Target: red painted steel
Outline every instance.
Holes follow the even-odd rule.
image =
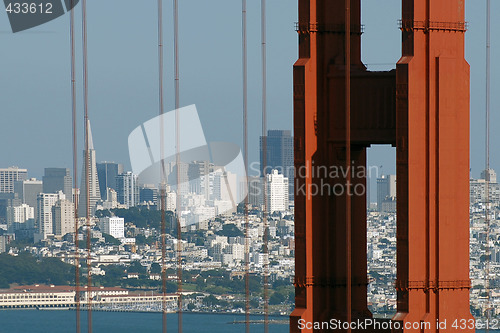
[[[352,234],[351,291],[352,320],[372,317],[367,305],[366,210],[366,195],[359,190],[366,186],[366,148],[372,144],[391,144],[397,148],[397,280],[395,284],[398,296],[397,313],[393,319],[405,323],[429,322],[431,327],[422,331],[436,332],[436,320],[447,321],[447,332],[455,319],[472,319],[469,309],[469,145],[469,67],[464,58],[464,39],[466,27],[463,0],[402,0],[402,56],[393,72],[368,72],[361,61],[361,43],[360,0],[351,0],[350,5],[351,139],[351,162],[346,164],[345,72],[347,60],[345,56],[345,5],[343,0],[299,0],[299,58],[294,67],[294,119],[296,183],[295,203],[296,307],[290,318],[292,332],[299,332],[299,322],[323,322],[332,319],[347,320],[347,225],[346,205],[350,190]],[[342,169],[351,175],[329,172]],[[345,170],[345,164],[351,165],[350,170]],[[352,184],[345,184],[350,176]]]

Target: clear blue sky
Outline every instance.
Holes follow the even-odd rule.
[[[11,34],[6,13],[0,13],[0,36],[2,47],[0,53],[0,99],[1,125],[0,167],[15,165],[27,168],[30,176],[41,177],[44,167],[71,167],[71,120],[69,34],[69,14],[26,32]],[[136,126],[157,115],[157,64],[156,1],[109,0],[105,1],[88,0],[89,85],[89,111],[98,160],[122,162],[129,168],[127,137]],[[208,141],[227,141],[242,144],[241,107],[241,0],[186,0],[180,2],[181,106],[196,103]],[[268,92],[269,129],[292,129],[292,66],[297,57],[297,38],[293,23],[297,20],[297,0],[268,0]],[[469,25],[466,54],[471,67],[471,174],[477,178],[484,164],[485,0],[467,0],[466,14]],[[395,66],[378,64],[396,63],[400,56],[400,33],[396,25],[401,13],[400,0],[362,0],[363,9],[362,20],[366,26],[363,38],[363,60],[371,70],[386,70]],[[250,160],[258,160],[258,139],[260,132],[260,1],[248,0],[248,9]],[[165,86],[166,111],[173,109],[172,10],[171,1],[164,1],[165,19]],[[498,112],[500,103],[499,84],[500,64],[492,60],[492,166],[500,171],[500,160],[496,144],[500,139],[500,131],[495,131],[500,121]],[[372,148],[370,154],[369,165],[383,165],[383,173],[393,173],[395,169],[394,152],[391,148]],[[78,76],[79,114],[83,119],[81,76],[81,57],[78,57]],[[500,51],[500,37],[492,33],[492,59],[497,59]],[[78,54],[81,54],[80,5],[76,9],[77,19]],[[500,13],[500,3],[492,1],[493,18]],[[500,21],[492,20],[492,31],[500,31]],[[80,121],[79,136],[83,136],[83,126]]]

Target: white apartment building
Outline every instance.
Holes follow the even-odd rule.
[[[232,254],[233,261],[234,260],[238,260],[239,261],[244,260],[245,256],[244,250],[245,246],[241,244],[229,244],[231,245],[227,245],[226,248],[227,253]]]
[[[288,178],[284,177],[284,175],[278,173],[278,170],[274,169],[270,174],[266,175],[267,179],[266,187],[267,201],[267,208],[269,213],[277,212],[283,212],[288,209],[289,197],[289,189]]]
[[[74,204],[67,200],[59,200],[53,207],[53,222],[54,232],[53,230],[55,236],[63,236],[69,233],[73,233],[75,231],[74,212]]]
[[[166,195],[166,210],[174,212],[176,209],[176,199],[177,197],[175,192],[167,192]]]
[[[53,212],[52,207],[60,200],[66,200],[65,196],[63,192],[59,191],[58,193],[42,193],[38,194],[37,199],[37,207],[36,222],[38,229],[39,239],[46,239],[48,235],[53,235],[54,226],[53,223]]]
[[[117,239],[121,239],[125,237],[124,230],[124,219],[119,217],[105,217],[100,219],[100,226],[101,232],[108,234],[112,236]]]
[[[26,204],[22,204],[22,205],[14,207],[10,206],[6,208],[7,218],[7,226],[10,231],[15,231],[15,224],[21,224],[26,222],[27,220],[36,218],[34,212],[34,208]]]

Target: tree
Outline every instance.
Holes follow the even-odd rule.
[[[135,273],[144,274],[146,273],[146,269],[140,263],[140,261],[136,260],[131,263],[127,270],[128,273]]]
[[[104,236],[105,242],[105,243],[113,245],[121,245],[121,241],[117,239],[111,235],[104,233],[102,233],[103,238]]]
[[[251,299],[249,302],[250,307],[253,308],[258,308],[259,306],[259,301],[255,299]]]
[[[106,209],[107,210],[98,210],[95,212],[95,216],[99,218],[105,217],[109,217],[111,216],[111,212],[110,211]]]
[[[241,301],[236,301],[232,303],[233,310],[234,309],[239,309],[237,308],[245,309],[245,302]]]
[[[204,297],[202,301],[203,305],[210,307],[211,306],[215,306],[219,305],[219,301],[215,296],[211,295]]]
[[[22,252],[17,256],[12,256],[6,253],[0,254],[0,285],[5,286],[12,283],[23,284],[31,284],[35,283],[46,284],[69,284],[73,283],[74,277],[74,266],[67,264],[56,258],[44,258],[39,261],[28,252]]]
[[[230,237],[243,237],[244,235],[242,231],[234,224],[230,223],[232,224],[225,224],[222,226],[222,230],[221,230],[215,233],[218,235]]]
[[[161,268],[160,264],[156,263],[153,263],[150,268],[150,273],[155,274],[160,274],[161,272]]]
[[[280,304],[284,302],[286,298],[285,297],[282,293],[278,292],[274,292],[270,298],[269,300],[269,304],[272,305],[276,305]]]

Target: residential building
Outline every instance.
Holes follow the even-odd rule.
[[[35,209],[27,204],[21,204],[23,205],[12,207],[13,206],[7,207],[7,224],[9,232],[13,232],[18,229],[23,225],[29,220],[34,220],[35,216],[34,215]]]
[[[68,200],[58,200],[52,208],[53,220],[53,232],[55,236],[63,236],[69,233],[75,233],[74,203]]]
[[[267,175],[266,189],[267,199],[267,209],[269,213],[278,212],[285,212],[288,208],[289,198],[289,194],[288,192],[289,188],[288,179],[276,169],[274,169],[271,174]]]
[[[100,219],[100,226],[101,232],[108,234],[114,237],[114,238],[121,239],[125,237],[124,230],[124,219],[119,217],[105,217]]]

